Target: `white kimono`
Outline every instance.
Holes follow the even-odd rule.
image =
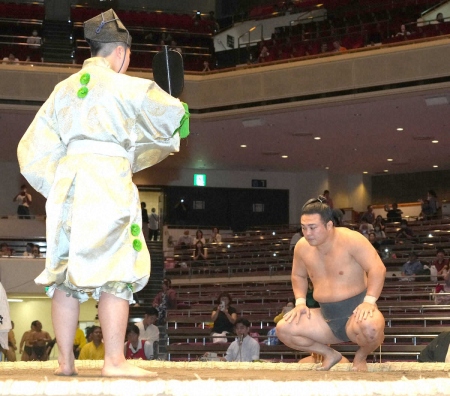
[[[132,293],[139,291],[146,285],[150,274],[150,259],[141,228],[141,212],[137,188],[132,182],[132,173],[154,165],[179,148],[179,133],[173,135],[185,113],[181,102],[167,94],[152,81],[115,73],[105,58],[95,57],[85,61],[82,70],[58,84],[39,112],[19,143],[18,155],[21,171],[30,184],[47,198],[47,245],[46,268],[35,280],[37,284],[50,285],[48,293],[52,297],[55,286],[82,301],[87,300],[86,292],[92,292],[95,299],[103,290],[133,302]],[[80,98],[77,94],[82,87],[87,88],[87,96]]]

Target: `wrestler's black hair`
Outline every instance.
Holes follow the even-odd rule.
[[[336,220],[333,214],[333,210],[327,205],[327,201],[325,197],[320,194],[318,198],[313,198],[307,201],[302,208],[301,215],[319,214],[324,224],[326,224],[331,220],[335,226],[336,224]]]

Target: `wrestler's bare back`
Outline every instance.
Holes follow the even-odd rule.
[[[373,264],[380,264],[378,255],[366,238],[359,233],[345,228],[323,227],[324,234],[319,230],[315,235],[306,229],[318,219],[319,215],[303,215],[302,222],[305,236],[297,243],[294,251],[293,270],[293,275],[309,276],[314,286],[314,298],[319,302],[332,302],[341,301],[354,296],[360,293],[367,288],[367,277],[366,273]]]

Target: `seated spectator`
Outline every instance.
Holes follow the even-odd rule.
[[[209,243],[219,243],[222,241],[222,237],[219,232],[219,230],[217,227],[213,227],[212,230],[211,236],[209,240]]]
[[[423,269],[423,265],[418,259],[417,253],[413,252],[411,252],[409,256],[409,260],[403,265],[402,270],[402,280],[414,280],[417,274],[418,275],[422,274]]]
[[[326,43],[322,43],[321,46],[321,53],[325,53],[329,52],[328,49],[328,44]]]
[[[297,228],[296,232],[292,237],[290,243],[290,245],[289,250],[293,250],[295,247],[295,246],[297,243],[303,236],[301,228]]]
[[[295,302],[294,299],[290,299],[287,303],[286,306],[283,307],[281,313],[274,317],[274,323],[277,324],[283,317],[286,313],[291,311],[295,306]]]
[[[433,209],[430,204],[430,201],[427,199],[421,201],[421,212],[419,215],[423,220],[427,220],[432,219],[435,214],[433,211]]]
[[[203,63],[203,67],[202,72],[206,72],[211,71],[209,64],[209,63],[206,59]]]
[[[75,358],[76,359],[78,359],[82,348],[87,344],[87,340],[84,333],[80,328],[79,325],[79,321],[78,324],[75,334],[73,344],[73,350]]]
[[[190,236],[189,235],[189,230],[185,230],[183,234],[178,240],[178,246],[182,248],[190,248],[192,244],[192,240]]]
[[[221,343],[227,342],[226,335],[232,335],[234,331],[234,326],[236,322],[237,318],[237,312],[235,308],[231,306],[232,300],[230,294],[226,292],[222,292],[219,296],[217,300],[217,308],[214,309],[211,314],[211,319],[214,323],[211,334],[214,343],[223,342]]]
[[[19,59],[15,57],[15,55],[11,53],[10,53],[8,57],[4,57],[2,63],[7,64],[17,64],[19,63]]]
[[[203,236],[203,232],[201,230],[197,230],[196,233],[193,243],[194,247],[196,245],[198,241],[201,241],[204,246],[206,243],[205,238]]]
[[[418,362],[435,362],[450,363],[450,332],[442,332],[430,343],[423,349],[418,358]]]
[[[375,214],[374,214],[372,205],[368,205],[367,207],[367,211],[363,214],[360,220],[361,222],[364,221],[369,224],[373,224],[375,221]]]
[[[173,309],[177,309],[177,295],[175,290],[171,288],[171,280],[165,277],[162,283],[162,289],[155,297],[152,304],[158,311],[158,324],[161,325],[165,324],[167,312],[167,310]]]
[[[431,208],[433,215],[432,213],[433,218],[437,218],[438,217],[438,213],[440,208],[440,204],[438,200],[436,192],[433,190],[428,190],[427,195],[427,199]]]
[[[332,220],[336,228],[337,227],[343,226],[344,222],[345,209],[335,208],[332,212]]]
[[[42,256],[40,252],[40,247],[38,245],[34,245],[32,249],[32,254],[33,258],[41,258]]]
[[[6,242],[0,244],[0,257],[11,257],[12,254],[13,256],[13,251]]]
[[[262,63],[268,60],[270,54],[267,47],[264,44],[261,49],[260,53],[258,57],[258,62]]]
[[[246,319],[241,317],[235,321],[235,331],[237,335],[237,339],[231,343],[227,350],[225,357],[221,359],[228,362],[250,362],[254,361],[259,360],[260,350],[260,346],[258,342],[249,335],[250,327],[250,322]]]
[[[378,215],[375,220],[374,225],[374,231],[377,232],[377,226],[381,229],[379,230],[385,232],[385,221],[381,215]]]
[[[328,190],[324,190],[323,195],[323,196],[325,199],[325,203],[332,209],[334,208],[334,204],[332,199],[330,195],[330,191]]]
[[[337,40],[333,41],[333,51],[331,52],[343,52],[347,51],[347,48],[343,47],[339,41],[340,40]]]
[[[411,34],[406,28],[406,27],[403,23],[400,27],[400,31],[396,34],[396,37],[403,37],[405,38]]]
[[[443,14],[444,13],[439,12],[436,16],[436,21],[437,23],[441,23],[445,22],[445,20]]]
[[[32,243],[28,243],[27,242],[25,251],[23,252],[23,256],[28,258],[32,258],[34,257],[32,252],[33,250],[34,244]]]
[[[438,249],[436,254],[436,258],[432,263],[435,267],[439,277],[443,275],[444,268],[449,266],[449,259],[445,257],[445,251],[442,249]]]
[[[92,326],[91,331],[92,341],[88,342],[80,351],[79,360],[104,360],[105,353],[105,349],[102,340],[102,332],[100,326]]]
[[[194,261],[201,260],[206,260],[207,258],[207,251],[204,246],[204,245],[201,241],[199,239],[195,245],[195,249],[193,255],[193,259]]]
[[[158,321],[159,314],[158,310],[154,307],[149,307],[145,309],[144,319],[136,324],[139,330],[139,339],[149,341],[153,344],[155,341],[159,341],[160,333],[159,328],[154,324]]]
[[[138,327],[134,324],[128,324],[126,331],[126,338],[127,340],[124,345],[124,354],[126,359],[131,359],[152,360],[154,352],[153,351],[153,345],[151,342],[139,338],[140,332]]]
[[[373,225],[368,223],[366,219],[362,219],[361,222],[359,229],[360,233],[366,237],[367,238],[369,238],[369,234],[374,231]]]
[[[26,60],[27,62],[32,61],[43,61],[43,60],[40,54],[40,50],[41,44],[42,42],[41,37],[38,36],[38,31],[34,29],[31,36],[27,38],[28,52],[28,54]]]
[[[399,209],[398,210],[398,205],[397,203],[393,203],[392,205],[392,209],[389,209],[389,207],[387,204],[384,209],[387,213],[386,215],[388,223],[389,222],[399,222],[401,221],[403,212]]]
[[[414,239],[414,235],[413,231],[409,226],[408,228],[408,224],[407,220],[403,219],[402,221],[401,219],[400,229],[396,234],[396,239],[407,239],[411,240]]]
[[[375,219],[374,227],[373,225],[375,237],[378,239],[385,239],[386,237],[384,230],[384,224],[376,220]]]
[[[310,278],[308,278],[308,286],[306,298],[306,306],[309,308],[319,308],[320,306],[320,304],[315,300],[313,296],[314,292],[314,287],[312,282]]]

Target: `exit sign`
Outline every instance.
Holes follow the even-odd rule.
[[[194,174],[194,186],[206,186],[206,174]]]

